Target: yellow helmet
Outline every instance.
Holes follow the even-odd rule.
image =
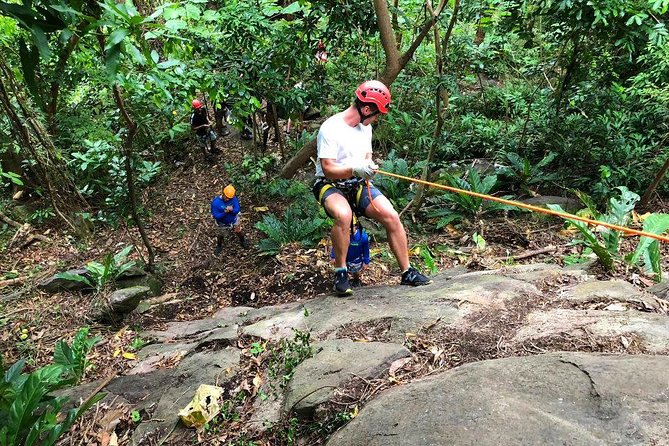
[[[223,194],[226,198],[231,199],[235,196],[236,191],[233,185],[232,184],[228,184],[223,190]]]

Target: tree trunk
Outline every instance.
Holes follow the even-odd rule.
[[[132,217],[137,227],[148,254],[147,270],[152,272],[154,267],[155,254],[147,235],[137,209],[137,201],[134,180],[134,174],[131,163],[133,152],[133,142],[138,130],[136,123],[129,114],[125,106],[120,89],[117,82],[113,88],[113,93],[115,101],[125,122],[128,132],[123,143],[124,157],[124,164],[126,175],[126,182],[128,189],[128,199]]]
[[[123,143],[124,158],[124,164],[126,175],[126,182],[128,189],[128,199],[132,217],[139,231],[143,243],[147,250],[148,258],[146,266],[149,272],[153,272],[155,255],[151,244],[138,213],[137,206],[137,201],[134,180],[134,173],[131,162],[133,151],[133,144],[138,128],[136,123],[128,112],[123,99],[121,90],[117,82],[113,86],[112,90],[114,99],[124,121],[125,121],[128,132]],[[100,50],[100,55],[104,60],[105,37],[103,33],[99,32],[97,36]]]
[[[567,89],[570,83],[577,65],[580,52],[579,43],[580,45],[580,36],[576,36],[573,41],[574,43],[573,50],[569,64],[566,69],[565,75],[556,94],[555,107],[556,116],[558,115],[560,110],[565,90]]]
[[[438,139],[442,132],[444,121],[444,114],[448,108],[448,94],[447,90],[443,88],[441,81],[443,73],[444,60],[447,53],[448,45],[457,17],[459,9],[459,0],[455,0],[452,16],[446,33],[442,41],[440,35],[438,25],[434,24],[434,30],[435,52],[436,56],[435,67],[438,83],[435,94],[435,104],[437,116],[437,123],[433,132],[433,141],[430,147],[424,168],[421,177],[423,181],[430,181],[430,166],[438,145]],[[424,200],[425,188],[425,184],[420,184],[416,194],[412,201],[406,208],[410,207],[414,213],[419,210]],[[430,0],[427,5],[433,14]]]
[[[645,192],[638,206],[643,209],[648,205],[653,194],[663,179],[669,169],[669,157],[668,155],[660,171],[656,175],[653,181],[649,186]],[[666,134],[658,146],[659,150],[664,146],[669,138],[669,134]],[[667,155],[665,150],[665,156]]]
[[[403,54],[399,51],[392,23],[392,19],[388,7],[387,0],[373,0],[380,37],[385,56],[385,67],[378,79],[389,87],[412,58],[415,52],[437,21],[440,14],[446,4],[446,0],[441,0],[433,15],[423,25],[419,33],[409,47]],[[304,146],[288,161],[279,174],[280,178],[292,178],[300,168],[304,166],[311,157],[316,155],[316,141],[311,141]]]
[[[29,156],[34,163],[30,168],[39,183],[46,188],[47,194],[56,214],[72,229],[76,231],[76,227],[72,222],[72,218],[75,212],[89,208],[86,200],[82,197],[70,175],[63,158],[32,108],[26,104],[25,96],[15,79],[11,68],[0,56],[0,105],[7,115],[11,124],[12,132],[21,147]]]

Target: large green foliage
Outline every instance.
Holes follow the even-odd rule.
[[[0,446],[30,446],[34,445],[47,446],[55,444],[59,437],[66,432],[80,416],[99,400],[103,398],[105,394],[97,394],[78,407],[70,409],[63,414],[61,412],[68,398],[61,396],[53,396],[52,392],[76,383],[82,378],[86,365],[86,355],[98,338],[88,339],[88,328],[78,331],[72,346],[62,341],[57,344],[54,356],[55,364],[40,368],[30,373],[24,373],[25,361],[21,359],[7,369],[0,358],[0,422]]]

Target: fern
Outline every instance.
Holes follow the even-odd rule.
[[[304,209],[298,204],[294,204],[287,208],[281,220],[273,214],[264,216],[263,220],[257,223],[255,227],[265,234],[267,238],[260,241],[258,245],[259,252],[269,255],[273,255],[279,252],[283,246],[292,242],[298,242],[304,246],[308,246],[312,245],[322,238],[323,232],[326,226],[326,219],[319,217],[313,217],[309,211]]]

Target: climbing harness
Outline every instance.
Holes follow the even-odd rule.
[[[579,221],[596,226],[602,226],[611,229],[629,234],[651,238],[662,242],[669,243],[669,237],[638,230],[596,220],[590,219],[564,212],[557,211],[488,195],[422,180],[393,173],[377,170],[376,173],[411,182],[441,189],[460,194],[464,194],[521,208],[527,209],[531,211],[556,216],[565,219],[569,219]]]
[[[342,193],[349,203],[355,215],[360,216],[363,210],[360,207],[360,202],[364,186],[363,187],[364,180],[359,178],[353,178],[345,180],[338,180],[318,179],[315,184],[315,187],[319,188],[318,201],[319,203],[323,204],[323,199],[327,191],[333,188],[337,189]]]

